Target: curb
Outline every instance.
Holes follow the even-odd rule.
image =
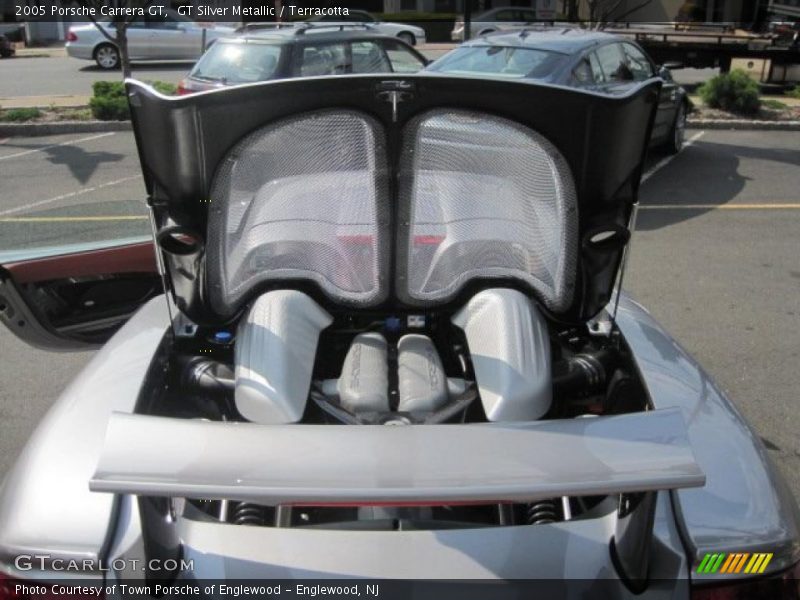
[[[77,133],[131,131],[131,121],[65,121],[63,122],[41,123],[12,123],[0,124],[0,137],[29,136],[44,136]]]
[[[4,97],[0,96],[0,105],[3,109],[8,110],[19,108],[37,108],[45,110],[53,107],[59,109],[69,108],[74,109],[88,108],[91,96],[87,95],[81,95],[73,94],[71,95],[29,96],[13,97]]]
[[[733,119],[687,119],[687,128],[698,129],[725,130],[747,130],[756,131],[760,130],[779,131],[800,131],[800,121],[776,121]]]
[[[21,53],[17,52],[9,58],[50,58],[54,56],[50,54],[42,52]]]

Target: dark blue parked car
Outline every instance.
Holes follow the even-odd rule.
[[[663,81],[658,109],[651,138],[651,145],[664,145],[672,152],[678,152],[683,144],[686,120],[691,104],[684,89],[674,82],[668,69],[656,66],[637,43],[610,34],[574,28],[529,28],[490,34],[467,42],[432,63],[425,70],[429,72],[511,78],[525,78],[558,85],[584,88],[613,94],[625,91],[642,81],[659,76]]]

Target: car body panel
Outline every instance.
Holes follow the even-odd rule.
[[[191,510],[176,518],[176,534],[182,544],[182,557],[193,562],[193,571],[179,574],[184,579],[228,578],[233,579],[292,579],[356,577],[430,579],[467,579],[473,587],[478,579],[571,579],[570,588],[583,580],[588,592],[599,589],[609,598],[636,598],[619,579],[608,549],[615,534],[616,520],[612,510],[588,519],[530,526],[461,528],[457,529],[384,531],[331,530],[310,528],[269,528],[226,525],[200,519]],[[648,598],[689,598],[689,567],[668,492],[658,492],[655,504]],[[106,561],[113,565],[124,565],[126,570],[110,570],[109,581],[142,578],[142,570],[129,567],[146,561],[139,513],[134,496],[122,495],[119,500],[119,521]]]
[[[762,442],[700,365],[686,353],[641,306],[628,298],[622,298],[617,322],[631,349],[656,409],[679,406],[686,419],[690,440],[700,465],[708,479],[703,488],[674,491],[674,499],[688,547],[698,562],[705,552],[774,552],[775,556],[769,565],[769,572],[777,572],[800,560],[800,516],[796,502],[770,459]]]
[[[478,579],[570,579],[570,591],[592,593],[590,597],[635,598],[616,574],[608,549],[614,534],[615,515],[546,525],[418,531],[359,531],[238,527],[184,519],[179,519],[179,531],[186,557],[195,561],[195,573],[215,573],[217,577],[284,579],[359,577],[395,579],[462,579],[476,585]],[[659,497],[655,528],[658,536],[653,549],[655,567],[652,584],[648,588],[647,598],[688,598],[687,570],[667,495],[662,493]]]
[[[43,552],[56,558],[96,560],[108,546],[108,558],[139,556],[142,551],[139,520],[128,496],[120,496],[119,529],[113,527],[115,505],[110,494],[89,493],[88,482],[98,460],[111,411],[131,412],[141,381],[168,324],[162,297],[143,308],[100,353],[59,400],[29,442],[0,493],[0,549],[4,563],[20,552]],[[265,569],[277,576],[402,576],[459,577],[469,572],[478,577],[616,577],[606,551],[613,521],[612,517],[545,526],[403,533],[280,530],[180,521],[185,556],[196,559],[198,577],[210,573],[235,577],[264,576]],[[679,406],[688,420],[691,441],[709,483],[703,488],[675,492],[676,515],[665,493],[659,493],[656,513],[654,554],[665,559],[652,562],[668,578],[689,576],[675,523],[695,555],[704,548],[790,550],[797,532],[796,507],[763,455],[763,448],[728,402],[711,385],[707,377],[642,308],[623,295],[618,322],[635,354],[656,406]],[[543,541],[565,549],[566,555],[549,551],[543,560],[531,561],[523,557],[539,556]],[[655,590],[669,597],[684,597],[686,588],[655,584]],[[365,558],[391,548],[402,561],[382,561]],[[713,431],[734,437],[724,453],[714,451],[720,438]],[[346,541],[351,553],[313,552]],[[64,506],[55,512],[49,502],[36,500],[57,493]],[[735,477],[731,488],[727,478],[733,467],[747,477]],[[84,442],[76,446],[73,433],[79,426]],[[47,541],[40,537],[41,527],[49,525]],[[105,393],[97,394],[97,383],[103,383]],[[530,553],[518,552],[530,544]],[[785,564],[776,558],[776,569]]]
[[[39,246],[31,248],[10,249],[0,250],[0,265],[7,266],[13,263],[19,263],[41,259],[89,252],[106,249],[114,249],[125,246],[146,243],[153,248],[152,236],[138,236],[136,237],[104,240],[47,246]]]
[[[133,412],[144,377],[169,323],[164,297],[157,297],[146,304],[97,354],[65,391],[38,425],[14,466],[7,475],[0,490],[0,562],[12,563],[15,556],[22,554],[47,554],[52,559],[88,561],[96,566],[114,527],[115,500],[113,495],[90,492],[88,482],[96,466],[108,419],[112,411]]]
[[[234,87],[177,98],[163,96],[133,79],[127,82],[132,105],[132,118],[147,189],[177,224],[205,232],[207,205],[195,200],[208,197],[217,165],[238,141],[260,127],[281,118],[338,106],[364,111],[380,121],[390,142],[399,147],[403,128],[414,116],[431,109],[443,107],[489,113],[509,118],[544,135],[561,151],[574,176],[578,201],[581,287],[573,292],[571,311],[582,320],[594,315],[608,302],[625,242],[630,214],[637,194],[646,145],[655,110],[660,82],[655,78],[616,96],[562,87],[535,85],[524,82],[418,75],[399,76],[367,75],[328,77],[275,81]],[[598,244],[590,240],[597,231],[615,230],[614,241]],[[402,102],[391,103],[391,89],[405,89]],[[553,117],[559,114],[582,115],[566,120]],[[397,170],[397,163],[386,167]],[[528,110],[534,104],[539,110]]]
[[[608,549],[614,534],[615,519],[613,514],[585,520],[525,526],[425,531],[370,531],[244,527],[197,520],[191,515],[177,517],[177,535],[181,539],[184,559],[193,561],[194,571],[182,573],[180,578],[292,579],[356,577],[430,579],[468,579],[474,587],[478,580],[572,578],[571,587],[583,579],[588,591],[601,590],[609,598],[636,598],[617,577]],[[651,568],[648,598],[689,598],[689,571],[668,493],[658,493],[655,507]],[[119,525],[108,555],[108,563],[127,566],[129,570],[111,570],[108,581],[141,578],[142,571],[130,569],[129,564],[145,562],[139,514],[133,496],[120,496]]]
[[[157,273],[157,268],[153,242],[148,240],[137,243],[116,245],[76,252],[60,252],[55,256],[44,256],[36,258],[27,257],[16,261],[2,261],[3,269],[11,275],[15,283],[22,284],[69,277],[82,277],[92,275],[107,275],[123,273]]]
[[[379,424],[348,428],[311,425],[261,425],[253,423],[219,423],[138,415],[112,414],[102,454],[89,487],[96,491],[182,497],[194,494],[209,499],[228,499],[274,505],[289,503],[405,502],[530,501],[562,496],[584,496],[701,486],[704,480],[691,455],[678,411],[664,411],[586,419],[467,425],[429,425],[387,428]],[[427,459],[420,461],[405,454],[408,448]],[[335,481],[326,477],[331,471],[337,474]]]
[[[0,253],[0,296],[2,307],[0,319],[16,336],[34,347],[63,350],[85,349],[107,341],[111,334],[137,310],[143,301],[163,291],[152,240],[142,241],[128,239],[109,246],[109,241]]]

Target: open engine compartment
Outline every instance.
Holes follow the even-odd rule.
[[[529,297],[511,288],[491,288],[478,292],[459,308],[424,311],[327,311],[302,292],[290,290],[269,291],[253,302],[234,327],[219,329],[188,324],[166,336],[152,365],[137,408],[137,413],[183,418],[275,424],[299,423],[327,426],[454,424],[584,418],[649,410],[649,399],[623,339],[614,329],[598,334],[595,322],[571,327],[546,318]],[[189,499],[183,504],[185,516],[243,525],[377,529],[423,529],[549,523],[617,510],[618,497],[601,497],[557,498],[525,504],[513,503],[452,505],[265,506],[236,501]]]
[[[357,504],[365,489],[346,496],[351,505],[264,506],[223,499],[188,499],[184,513],[194,518],[253,525],[408,529],[546,523],[629,506],[632,492],[652,488],[635,481],[610,497],[560,498],[563,487],[548,487],[542,463],[560,468],[565,463],[541,448],[528,461],[527,446],[512,460],[503,442],[482,449],[473,429],[489,430],[505,441],[513,427],[648,410],[649,399],[625,343],[609,320],[595,330],[591,322],[611,300],[627,241],[647,141],[658,99],[658,81],[646,82],[628,94],[611,96],[546,86],[440,77],[378,75],[339,80],[273,82],[268,103],[254,86],[167,102],[145,87],[129,82],[129,95],[168,289],[179,312],[196,323],[226,323],[215,328],[182,321],[165,341],[142,392],[138,412],[149,415],[250,423],[259,434],[289,436],[292,428],[326,428],[329,455],[348,445],[350,457],[364,458],[354,436],[370,433],[363,452],[381,453],[385,427],[402,427],[401,442],[370,462],[352,461],[342,467],[369,475],[363,488],[384,490],[388,475],[399,474],[385,496],[393,505]],[[472,458],[458,456],[440,476],[457,499],[471,473],[486,483],[504,468],[560,497],[528,503],[481,495],[483,504],[397,505],[396,498],[417,500],[405,482],[429,464],[428,482],[439,475],[436,459],[458,453],[443,440],[458,426],[473,428],[458,441]],[[612,494],[613,469],[600,472],[593,447],[583,454],[568,451],[566,459],[581,455],[581,478],[599,477],[593,493]],[[290,467],[307,455],[299,445],[259,459]],[[339,482],[334,468],[293,483]],[[176,178],[171,158],[188,157]],[[426,449],[409,443],[420,430]],[[241,482],[235,479],[223,492],[233,494]],[[242,431],[226,428],[229,444]],[[359,432],[342,441],[339,430]],[[306,443],[319,450],[312,430]],[[582,115],[563,122],[553,115]],[[313,468],[326,468],[317,454]],[[244,107],[231,116],[230,105]]]

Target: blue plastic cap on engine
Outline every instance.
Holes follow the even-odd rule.
[[[385,329],[388,331],[399,331],[401,324],[401,319],[397,317],[392,316],[386,318],[385,323]]]
[[[231,332],[225,331],[219,331],[214,334],[213,338],[214,342],[221,344],[227,344],[232,340],[233,336]]]

